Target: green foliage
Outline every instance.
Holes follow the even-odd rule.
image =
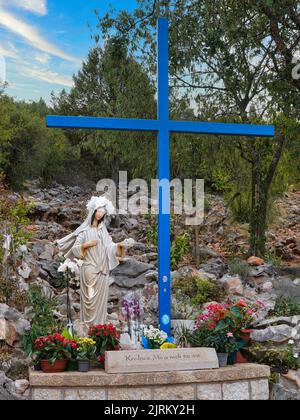
[[[249,349],[251,356],[252,360],[258,363],[263,364],[270,366],[273,372],[287,373],[288,370],[291,369],[297,370],[300,366],[299,359],[296,354],[294,348],[290,345],[285,348],[281,348],[257,349],[251,345]]]
[[[214,283],[212,281],[195,276],[189,275],[175,280],[172,286],[173,290],[178,290],[189,297],[193,305],[202,305],[205,303],[212,301],[219,301],[222,297],[221,289]]]
[[[233,336],[229,336],[225,333],[220,331],[212,331],[205,328],[199,328],[194,331],[189,335],[188,340],[193,347],[204,347],[215,348],[217,353],[231,353],[237,350],[242,347],[243,341]]]
[[[187,233],[184,233],[184,234],[176,236],[176,238],[172,241],[171,246],[170,255],[171,269],[174,270],[183,257],[188,254],[190,248],[189,241],[189,237]]]
[[[54,310],[56,306],[56,302],[55,299],[51,299],[46,297],[42,292],[41,288],[37,285],[30,285],[28,296],[28,303],[32,309],[29,314],[31,317],[31,329],[25,332],[23,339],[23,343],[25,354],[30,357],[33,353],[33,347],[35,340],[41,336],[45,336],[52,332],[59,330],[59,323],[54,314]]]
[[[196,319],[198,315],[199,311],[197,305],[193,304],[192,299],[181,291],[182,290],[179,289],[175,290],[175,295],[173,298],[173,303],[172,308],[179,318],[187,320]]]
[[[188,338],[189,343],[193,346],[191,347],[204,347],[206,342],[208,339],[211,333],[208,329],[203,329],[205,328],[201,329],[197,329],[190,334]]]
[[[225,193],[230,187],[229,183],[230,179],[230,178],[229,174],[224,171],[223,172],[221,167],[217,167],[213,169],[212,178],[212,186],[216,191]]]
[[[43,183],[46,184],[55,178],[60,173],[63,162],[67,156],[72,154],[65,137],[60,130],[50,130],[46,128],[44,120],[46,113],[49,111],[44,101],[34,102],[30,104],[23,102],[18,102],[0,93],[0,112],[1,116],[0,125],[0,172],[4,172],[7,178],[8,183],[15,188],[21,188],[24,180],[31,177],[40,178]]]
[[[269,378],[269,383],[275,384],[279,383],[280,378],[280,374],[277,372],[272,372]]]
[[[274,2],[244,2],[241,8],[239,2],[214,0],[197,2],[185,2],[181,0],[174,0],[171,8],[169,2],[152,2],[145,0],[138,3],[136,8],[129,12],[111,13],[103,17],[97,14],[101,34],[107,39],[116,36],[127,41],[132,51],[153,75],[155,70],[155,32],[156,18],[163,15],[170,19],[170,71],[173,85],[171,109],[172,117],[180,118],[242,123],[275,123],[277,130],[273,141],[255,137],[245,139],[222,136],[218,139],[184,135],[174,135],[171,143],[172,171],[181,177],[203,177],[211,188],[224,193],[229,203],[235,220],[250,223],[250,236],[251,254],[261,256],[265,254],[265,234],[267,225],[273,217],[272,204],[275,198],[281,195],[289,183],[299,182],[299,97],[300,84],[290,76],[294,65],[291,58],[295,53],[300,26],[297,0]],[[187,104],[192,96],[200,110],[193,115]]]
[[[219,353],[231,353],[237,350],[241,347],[241,340],[239,340],[226,334],[222,333],[218,333],[214,332],[215,333],[210,333],[205,340],[203,344],[204,347],[210,347],[215,348],[216,352]]]
[[[247,262],[242,260],[238,258],[233,258],[235,259],[230,260],[228,264],[228,266],[230,274],[235,275],[239,275],[243,281],[246,281],[247,277],[250,275],[251,269],[251,268]]]
[[[26,229],[30,222],[28,214],[33,205],[22,198],[13,198],[4,185],[4,178],[0,175],[0,244],[4,243],[6,235],[10,235],[11,239],[9,246],[9,255],[4,258],[4,251],[3,246],[0,246],[0,302],[3,302],[23,312],[26,305],[26,292],[20,290],[17,279],[17,258],[18,260],[17,250],[19,246],[25,244],[31,236]]]
[[[276,267],[282,267],[282,258],[275,253],[274,251],[268,251],[265,256],[265,261],[269,263],[271,263]]]
[[[128,54],[126,41],[113,37],[102,48],[97,44],[90,51],[80,70],[74,77],[74,88],[68,93],[64,90],[58,96],[53,95],[54,113],[93,116],[133,118],[154,118],[156,113],[154,94],[154,87],[147,73],[134,57]],[[98,180],[100,176],[112,178],[117,182],[119,170],[124,166],[132,177],[154,178],[155,172],[156,149],[155,142],[151,141],[153,134],[107,131],[103,132],[91,130],[79,131],[69,131],[67,135],[70,142],[78,151],[80,161],[84,166],[90,178]]]
[[[175,328],[174,335],[175,342],[177,346],[182,348],[187,347],[188,347],[191,333],[190,329],[183,324],[181,324]]]
[[[300,315],[300,304],[296,302],[294,298],[292,297],[287,297],[281,296],[276,299],[274,310],[274,315],[280,317],[278,316],[283,316],[287,317],[296,315]]]
[[[158,229],[157,224],[153,224],[155,225],[150,225],[148,226],[146,235],[147,241],[155,246],[158,246]]]
[[[171,269],[174,270],[185,255],[187,255],[190,249],[189,238],[188,233],[184,233],[180,235],[174,236],[174,227],[175,226],[171,225],[170,234],[171,232],[171,238],[174,237],[171,241],[170,257]],[[157,223],[148,226],[146,236],[148,242],[152,243],[154,246],[158,246],[158,227]]]

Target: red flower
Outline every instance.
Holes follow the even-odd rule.
[[[235,306],[246,307],[247,307],[247,303],[242,299],[240,299],[235,305]]]
[[[98,358],[98,362],[102,365],[104,365],[105,361],[105,355],[100,355]]]

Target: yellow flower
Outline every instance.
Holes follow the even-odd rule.
[[[78,341],[79,344],[82,345],[86,344],[89,345],[95,345],[96,343],[95,341],[89,338],[80,338]]]
[[[175,344],[166,342],[167,343],[162,344],[160,348],[161,349],[170,349],[177,348],[177,346]]]

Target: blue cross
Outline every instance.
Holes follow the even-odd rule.
[[[262,125],[215,123],[205,122],[174,121],[169,119],[168,59],[168,20],[164,18],[158,18],[158,37],[157,41],[158,55],[158,120],[130,119],[66,116],[46,116],[47,127],[58,128],[96,129],[140,131],[154,131],[158,133],[158,174],[159,184],[163,180],[170,180],[170,164],[169,143],[170,133],[199,133],[212,135],[251,136],[265,136],[270,137],[274,136],[274,126]],[[168,188],[159,187],[158,206],[158,272],[159,294],[158,298],[159,316],[159,327],[170,335],[171,327],[171,299],[170,256],[170,188],[168,183]]]

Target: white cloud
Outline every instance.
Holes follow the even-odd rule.
[[[47,13],[47,0],[9,0],[9,5],[27,10],[39,15],[45,16]],[[0,0],[0,4],[6,5],[4,4],[7,3],[7,0]]]
[[[52,44],[42,37],[36,29],[28,24],[18,19],[11,14],[7,12],[0,8],[0,26],[3,26],[9,30],[19,35],[36,48],[44,52],[61,58],[68,61],[77,62],[80,60],[73,56],[67,54]]]
[[[10,48],[8,49],[0,44],[0,55],[1,55],[8,58],[18,58],[18,55],[16,50],[14,49],[16,48]]]
[[[45,65],[46,64],[48,63],[50,59],[50,55],[45,53],[41,53],[37,52],[39,53],[34,54],[34,59],[38,62]]]
[[[23,70],[25,75],[26,75],[32,78],[47,82],[47,83],[61,85],[67,87],[72,87],[73,85],[73,80],[70,78],[63,76],[62,76],[55,72],[53,72],[47,69],[31,68],[24,68]]]

